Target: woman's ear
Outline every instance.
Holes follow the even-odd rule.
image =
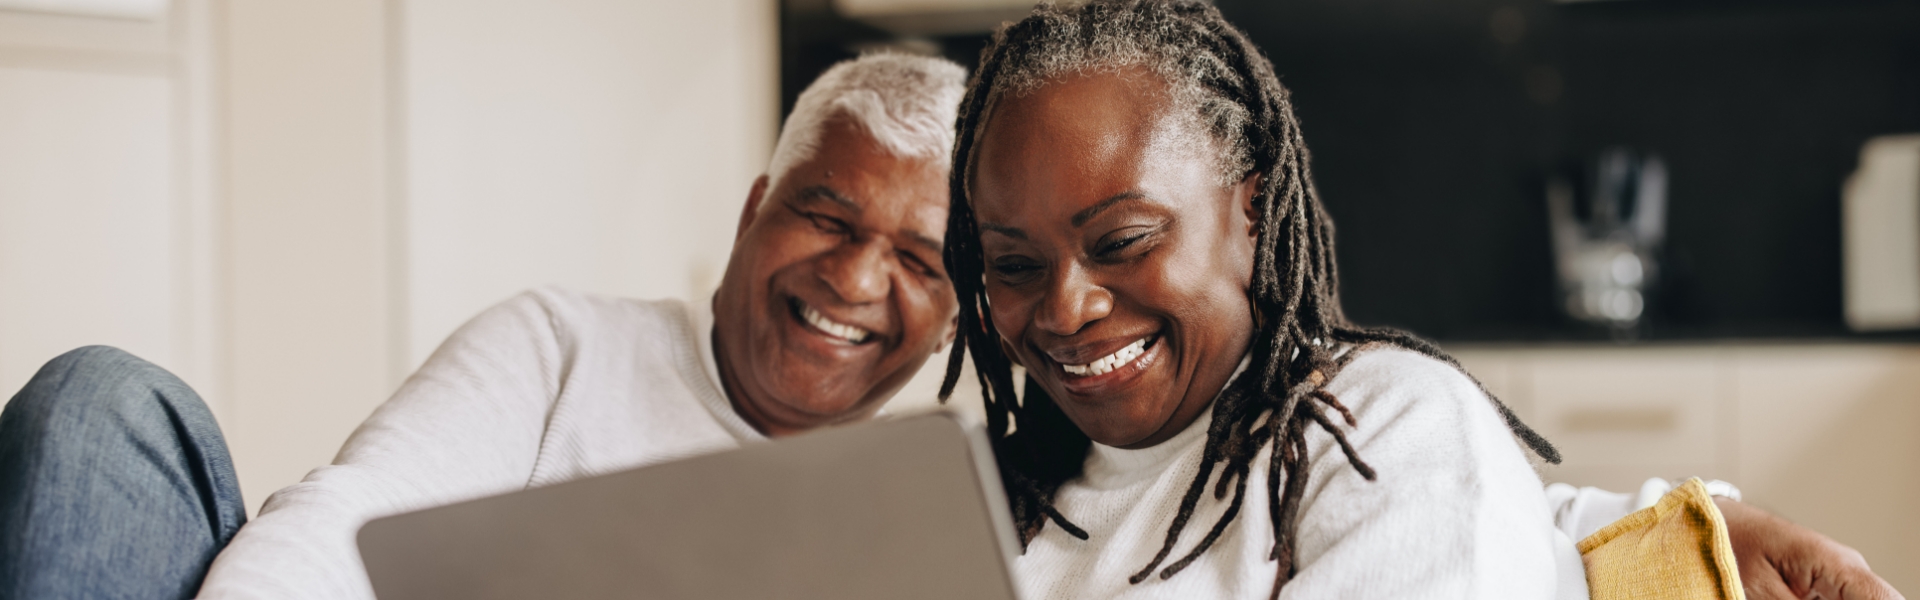
[[[1254,204],[1254,199],[1261,187],[1262,175],[1258,172],[1251,172],[1243,180],[1234,186],[1234,197],[1239,204],[1248,221],[1247,230],[1248,236],[1253,239],[1257,239],[1259,233],[1260,215]]]

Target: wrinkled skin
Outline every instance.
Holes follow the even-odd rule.
[[[1256,235],[1251,201],[1258,177],[1222,187],[1215,165],[1215,143],[1175,112],[1164,81],[1144,70],[1133,69],[1072,76],[1021,95],[1002,98],[983,134],[971,187],[986,265],[986,289],[994,324],[1008,349],[1081,430],[1098,443],[1125,448],[1149,447],[1165,441],[1192,423],[1223,388],[1249,346],[1253,327],[1248,291]],[[1095,374],[1068,372],[1144,340],[1144,352],[1110,372]]]
[[[1715,501],[1726,521],[1746,597],[1751,600],[1824,599],[1862,600],[1886,600],[1904,598],[1897,591],[1873,573],[1860,553],[1825,536],[1762,510],[1731,499],[1715,497]]]
[[[940,258],[948,204],[948,164],[944,157],[921,159],[892,156],[856,125],[838,119],[827,126],[814,157],[794,166],[776,182],[760,176],[749,194],[725,276],[713,300],[715,354],[723,384],[736,411],[762,433],[779,436],[871,417],[952,335],[957,303]],[[808,307],[833,323],[864,330],[866,339],[858,340],[822,328],[802,317]]]

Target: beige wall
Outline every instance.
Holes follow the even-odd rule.
[[[749,1],[660,4],[602,0],[456,2],[436,0],[289,3],[235,1],[224,16],[232,250],[232,417],[225,420],[250,506],[330,459],[346,436],[453,329],[477,312],[523,289],[552,283],[599,293],[684,297],[712,283],[729,247],[732,215],[771,148],[777,116],[771,3]]]
[[[298,480],[309,468],[329,462],[341,441],[394,386],[387,368],[393,322],[388,299],[403,283],[388,278],[391,221],[389,217],[386,77],[389,61],[385,4],[377,0],[283,2],[238,0],[224,4],[221,43],[225,200],[226,272],[229,387],[222,421],[249,506],[255,508],[274,490]]]
[[[507,1],[409,0],[403,4],[404,115],[407,297],[401,372],[417,366],[452,330],[482,309],[526,288],[547,284],[636,297],[688,297],[709,292],[723,270],[739,208],[769,155],[778,121],[775,16],[772,2],[633,2],[625,0]]]
[[[200,108],[208,98],[204,2],[181,0],[164,20],[148,21],[94,19],[0,11],[0,391],[10,397],[44,361],[61,352],[86,344],[114,344],[166,366],[194,385],[217,390],[221,382],[212,349],[217,342],[211,300],[214,296],[210,238],[213,216],[207,112]]]
[[[1562,451],[1564,463],[1544,470],[1547,480],[1632,492],[1647,478],[1717,477],[1738,484],[1749,502],[1816,529],[1863,552],[1878,572],[1900,589],[1920,589],[1920,517],[1911,508],[1920,494],[1920,427],[1920,346],[1799,343],[1729,345],[1506,347],[1456,348],[1457,356],[1484,384]]]
[[[533,286],[557,284],[595,293],[689,297],[712,286],[724,264],[738,207],[769,152],[778,120],[774,3],[755,0],[662,3],[615,0],[342,0],[292,3],[263,0],[177,0],[165,18],[147,21],[0,12],[0,389],[16,390],[48,357],[93,342],[121,346],[179,373],[208,399],[228,439],[250,508],[331,458],[347,435],[453,328],[486,306]]]

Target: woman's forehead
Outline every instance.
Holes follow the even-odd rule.
[[[1184,171],[1199,162],[1211,178],[1212,149],[1191,119],[1181,119],[1164,91],[1165,85],[1155,74],[1141,72],[1107,71],[1062,78],[1019,95],[1005,98],[987,122],[971,186],[982,211],[992,212],[999,200],[1043,198],[1091,202],[1131,189],[1154,172],[1171,168]]]

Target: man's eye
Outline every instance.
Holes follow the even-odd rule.
[[[818,230],[833,234],[846,234],[850,229],[845,222],[835,218],[815,213],[809,213],[805,215]]]
[[[909,252],[901,252],[900,255],[903,264],[927,277],[936,277],[940,276],[938,271],[929,266],[929,264],[918,256]]]

